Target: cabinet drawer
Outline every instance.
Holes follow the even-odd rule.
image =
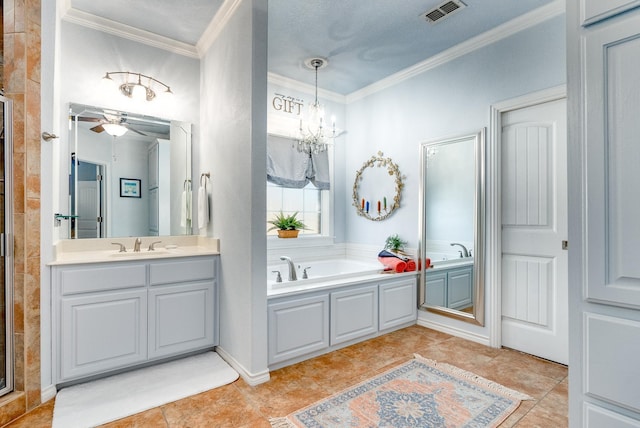
[[[128,264],[126,265],[110,265],[103,267],[89,266],[81,268],[67,269],[59,271],[61,288],[60,293],[64,295],[101,291],[114,290],[146,286],[146,268],[144,264]]]
[[[203,258],[201,259],[194,259],[170,262],[164,262],[150,265],[150,285],[168,284],[172,283],[194,281],[212,279],[215,274],[215,262],[213,258]]]

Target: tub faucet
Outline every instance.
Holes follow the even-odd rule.
[[[461,258],[464,257],[470,257],[470,254],[466,247],[464,245],[457,243],[451,243],[450,246],[460,246],[462,249],[461,254]]]
[[[134,243],[134,252],[140,252],[140,247],[142,242],[140,238],[136,238],[135,242]]]
[[[281,256],[279,259],[287,262],[289,270],[288,281],[295,281],[297,280],[296,269],[294,264],[290,258],[286,256]]]

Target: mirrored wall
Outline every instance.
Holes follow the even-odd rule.
[[[420,258],[423,262],[420,278],[420,300],[422,308],[482,325],[484,321],[484,283],[483,279],[484,235],[485,129],[477,133],[425,143],[421,146]]]
[[[191,169],[191,124],[154,117],[71,103],[69,111],[70,131],[68,159],[70,163],[68,213],[69,238],[104,238],[134,236],[191,235],[193,221]]]

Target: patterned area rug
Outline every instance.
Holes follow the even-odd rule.
[[[528,396],[451,365],[440,363],[416,355],[414,359],[368,380],[284,417],[271,419],[271,424],[273,428],[312,427],[319,428],[346,427],[496,427],[516,410],[522,400],[533,399]]]

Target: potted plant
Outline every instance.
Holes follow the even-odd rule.
[[[397,234],[389,236],[386,240],[384,248],[391,251],[395,253],[403,253],[404,248],[407,242],[402,240]]]
[[[284,215],[281,211],[280,214],[277,214],[274,219],[269,221],[268,223],[272,224],[272,227],[267,230],[269,231],[278,229],[278,234],[279,238],[296,238],[298,235],[300,229],[307,229],[304,223],[296,218],[298,213],[298,211],[291,215]]]

